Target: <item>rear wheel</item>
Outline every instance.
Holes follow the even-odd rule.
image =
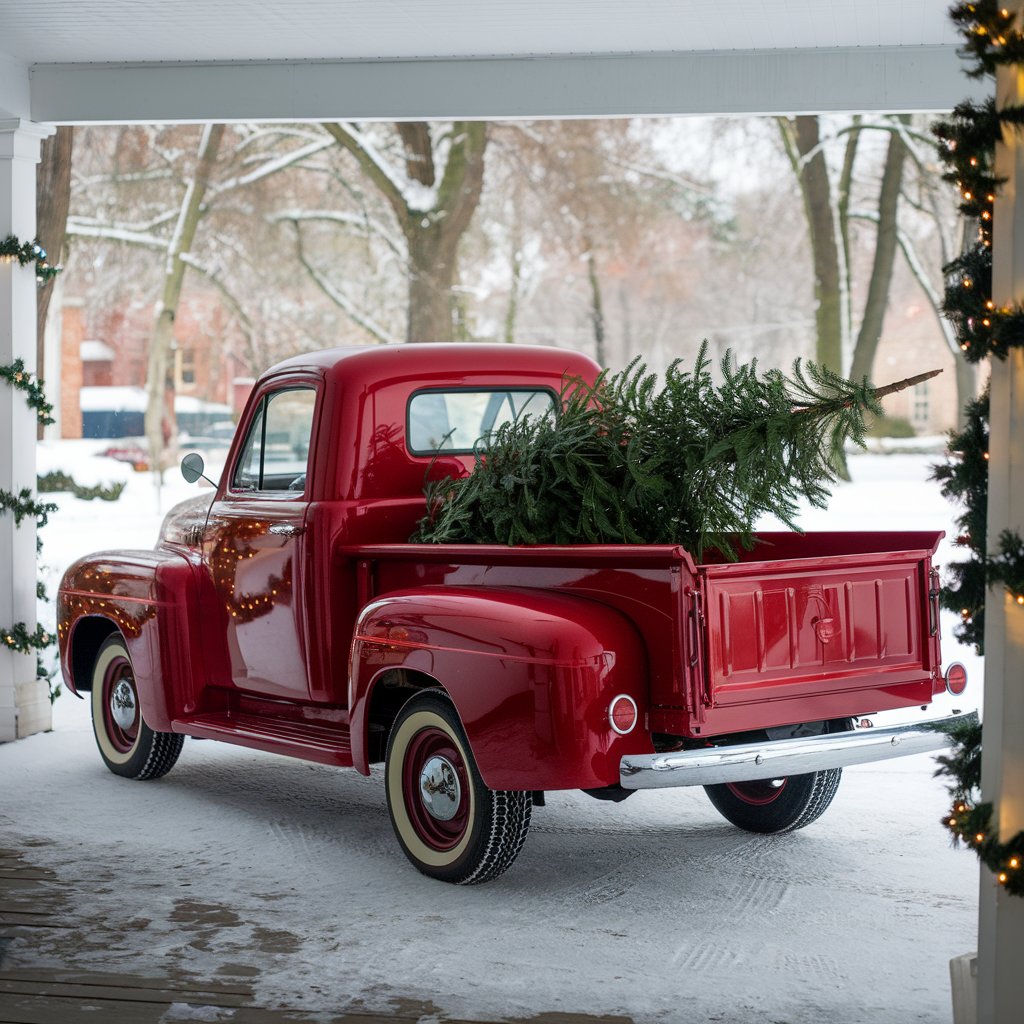
[[[714,807],[728,820],[740,828],[756,833],[779,833],[803,828],[821,816],[833,800],[843,772],[837,768],[806,774],[779,778],[704,786],[705,790]]]
[[[131,659],[121,634],[114,634],[103,642],[93,667],[91,700],[93,728],[100,754],[110,771],[123,777],[141,780],[160,778],[173,767],[181,751],[184,737],[178,734],[152,731],[143,720]]]
[[[530,823],[532,800],[529,792],[490,790],[482,781],[456,710],[446,694],[430,691],[416,695],[404,705],[391,731],[386,758],[386,787],[388,806],[395,833],[408,859],[425,875],[456,884],[476,884],[497,878],[514,862],[525,840]]]

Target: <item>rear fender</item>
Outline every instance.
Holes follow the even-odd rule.
[[[620,758],[628,752],[653,751],[646,728],[647,659],[639,635],[630,622],[618,612],[596,602],[562,593],[516,588],[473,588],[439,587],[393,593],[368,605],[357,620],[350,664],[350,709],[354,765],[365,774],[368,770],[368,710],[374,686],[388,673],[400,668],[433,679],[450,695],[459,713],[484,782],[492,789],[532,790],[598,788],[618,782]],[[638,706],[639,721],[632,733],[622,737],[611,728],[608,711],[612,698],[623,692],[631,696]]]
[[[193,677],[193,647],[198,637],[187,610],[196,608],[196,585],[192,564],[180,554],[164,551],[101,552],[78,561],[69,568],[61,581],[57,603],[58,637],[62,674],[68,689],[77,694],[92,689],[91,672],[99,646],[114,631],[121,633],[131,658],[143,719],[155,731],[171,731],[171,723],[193,700],[197,682]]]

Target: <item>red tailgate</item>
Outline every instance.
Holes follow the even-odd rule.
[[[722,710],[765,701],[782,701],[780,722],[807,720],[817,699],[822,717],[837,717],[930,701],[933,671],[938,671],[937,613],[932,598],[931,559],[942,533],[856,535],[862,548],[864,536],[870,536],[876,550],[851,552],[842,535],[819,535],[805,545],[790,537],[776,544],[768,539],[753,553],[758,560],[698,567],[704,583],[708,688],[711,707]],[[795,717],[794,699],[802,705]]]

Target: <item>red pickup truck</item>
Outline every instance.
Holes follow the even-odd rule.
[[[174,765],[186,736],[216,739],[361,771],[381,762],[393,828],[407,857],[424,874],[462,884],[496,878],[515,860],[546,790],[578,789],[615,801],[640,788],[704,785],[716,809],[738,826],[761,833],[804,827],[827,809],[845,765],[938,748],[943,737],[928,727],[854,728],[859,715],[928,704],[945,687],[962,693],[967,674],[956,664],[943,676],[940,665],[937,572],[930,563],[941,533],[765,533],[733,563],[714,557],[698,562],[679,546],[590,545],[515,547],[407,543],[425,509],[424,479],[470,473],[480,439],[508,419],[555,410],[566,375],[592,380],[599,368],[580,353],[518,346],[432,345],[325,351],[292,358],[264,374],[249,399],[216,492],[185,501],[167,515],[155,550],[99,552],[70,566],[60,586],[58,625],[63,676],[72,692],[89,691],[98,750],[111,772],[135,779],[159,778]]]

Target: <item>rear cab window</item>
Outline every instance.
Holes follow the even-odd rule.
[[[410,397],[407,410],[407,444],[412,455],[431,456],[439,453],[452,454],[471,454],[483,444],[488,436],[506,423],[517,422],[525,417],[554,415],[557,399],[553,390],[542,388],[512,387],[508,388],[478,388],[424,389],[416,392]]]

